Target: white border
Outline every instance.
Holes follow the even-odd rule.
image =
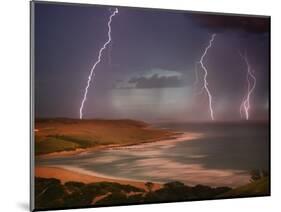
[[[0,37],[1,67],[0,71],[1,113],[1,169],[0,193],[2,202],[0,205],[1,211],[28,211],[29,191],[29,103],[30,99],[29,92],[29,2],[24,0],[9,0],[1,2],[0,13],[0,24],[1,30]],[[233,212],[249,210],[258,212],[261,211],[279,211],[281,208],[281,172],[280,163],[281,139],[278,133],[280,130],[280,110],[281,106],[280,93],[280,84],[279,79],[281,78],[280,55],[280,51],[281,29],[280,25],[281,17],[281,10],[280,3],[275,0],[262,1],[228,0],[172,0],[140,0],[136,1],[128,0],[98,0],[94,1],[86,0],[66,0],[70,2],[87,3],[157,8],[190,10],[214,12],[222,12],[248,14],[271,15],[272,26],[271,33],[271,59],[272,63],[271,70],[271,82],[272,93],[271,97],[272,125],[272,156],[271,160],[272,164],[272,197],[238,199],[192,202],[149,205],[114,207],[76,210],[77,211],[91,211],[95,210],[109,212],[116,210],[142,212],[145,210],[154,210],[169,211],[173,210],[182,211],[200,211],[217,212],[224,211]]]

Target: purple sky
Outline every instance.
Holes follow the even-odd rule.
[[[268,119],[269,67],[269,18],[249,16],[244,17],[201,14],[179,11],[156,10],[118,7],[119,12],[112,21],[112,44],[104,52],[101,63],[97,66],[96,75],[90,87],[84,110],[84,118],[106,118],[111,119],[128,118],[154,122],[163,121],[210,121],[207,93],[198,94],[202,85],[203,70],[198,68],[199,80],[198,85],[194,87],[195,77],[194,63],[199,60],[213,32],[217,34],[212,47],[206,56],[204,62],[208,70],[208,85],[213,97],[213,107],[216,120],[223,121],[240,120],[239,108],[247,88],[246,73],[247,67],[239,55],[239,51],[246,52],[257,80],[256,88],[251,97],[250,120]],[[98,55],[98,51],[107,40],[107,24],[108,18],[111,13],[110,7],[35,3],[35,109],[36,117],[64,117],[79,118],[79,110],[89,72]]]

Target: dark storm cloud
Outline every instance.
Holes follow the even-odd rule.
[[[258,33],[256,34],[269,32],[269,18],[254,17],[248,16],[233,16],[227,15],[222,18],[222,16],[220,15],[208,14],[194,14],[193,13],[192,18],[196,23],[205,28],[211,29],[217,32],[222,32],[228,30],[239,30],[243,32],[254,33]],[[190,17],[190,14],[188,14],[187,17]]]
[[[149,77],[134,77],[132,78],[127,82],[131,83],[135,83],[135,88],[164,88],[183,87],[184,85],[184,83],[182,79],[178,76],[160,76],[157,74],[155,74]]]

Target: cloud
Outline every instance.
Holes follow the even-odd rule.
[[[204,14],[193,14],[192,13],[191,18],[201,26],[206,28],[210,28],[216,32],[220,32],[228,30],[240,30],[245,32],[254,33],[264,33],[269,32],[270,22],[268,17],[241,16],[233,15],[226,15]]]
[[[183,87],[184,85],[183,81],[180,76],[161,76],[158,74],[154,74],[151,76],[145,76],[137,77],[133,77],[127,82],[131,84],[133,83],[135,88],[160,88],[179,87]]]

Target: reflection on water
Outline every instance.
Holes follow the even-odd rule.
[[[61,166],[70,169],[77,169],[88,174],[93,174],[97,173],[118,178],[123,178],[147,181],[166,182],[177,180],[190,185],[202,184],[214,186],[236,186],[245,184],[249,182],[249,170],[258,169],[268,170],[269,154],[269,132],[267,124],[255,123],[240,123],[238,124],[170,124],[160,125],[160,127],[165,127],[189,133],[198,133],[203,136],[194,136],[192,139],[185,142],[179,141],[174,142],[168,141],[139,145],[123,148],[111,149],[85,153],[78,155],[59,158],[40,160],[36,162],[41,165],[56,166]]]

